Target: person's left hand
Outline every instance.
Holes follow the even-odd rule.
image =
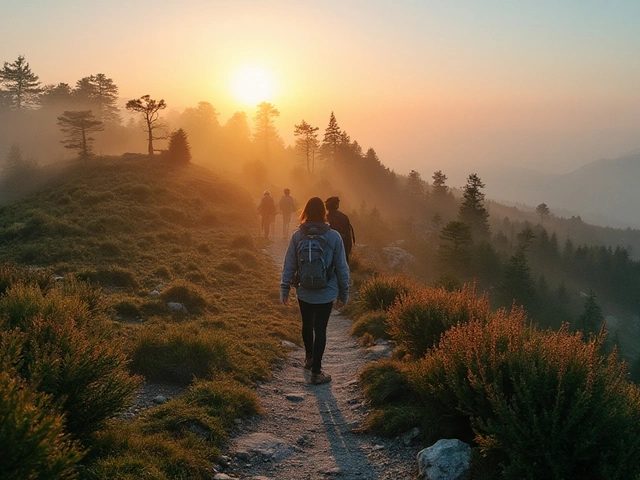
[[[339,309],[341,308],[346,304],[340,300],[337,300],[336,304],[336,308]]]

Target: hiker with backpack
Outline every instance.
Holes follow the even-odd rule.
[[[261,225],[265,238],[269,238],[269,236],[272,225],[275,221],[275,216],[277,211],[275,201],[271,196],[269,190],[265,190],[259,206],[257,207],[258,211],[262,218]]]
[[[326,212],[324,202],[318,197],[313,197],[308,200],[299,217],[300,225],[297,231],[293,233],[285,256],[282,275],[280,301],[288,306],[291,286],[295,287],[302,320],[302,334],[305,350],[305,361],[304,370],[311,370],[311,384],[321,384],[331,381],[331,376],[322,371],[322,358],[326,345],[326,330],[335,299],[339,308],[346,304],[349,298],[349,286],[350,274],[346,259],[343,241],[339,233],[331,228],[326,222]]]
[[[355,234],[348,216],[342,212],[338,210],[340,199],[336,196],[331,196],[325,202],[327,212],[327,219],[332,229],[338,231],[342,237],[345,249],[346,259],[347,263],[348,263],[353,244],[355,244]]]

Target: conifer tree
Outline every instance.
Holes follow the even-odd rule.
[[[93,110],[98,120],[105,122],[119,124],[121,119],[117,105],[118,95],[118,88],[114,83],[112,79],[101,73],[85,77],[77,81],[73,94],[82,107]]]
[[[489,234],[489,227],[488,220],[489,214],[484,205],[484,200],[485,194],[480,190],[485,187],[477,174],[474,173],[469,175],[463,194],[463,200],[459,209],[459,220],[469,225],[474,236],[480,238],[486,238]]]
[[[61,127],[60,130],[65,133],[67,138],[61,141],[66,148],[77,150],[78,154],[81,159],[86,159],[92,156],[92,144],[95,139],[89,135],[94,132],[101,131],[104,129],[103,123],[95,118],[91,110],[85,111],[64,111],[62,115],[57,117],[58,123]]]
[[[545,203],[540,203],[536,208],[536,212],[540,218],[540,224],[542,224],[545,219],[549,217],[550,213],[550,211],[548,207]]]
[[[445,271],[460,273],[465,273],[470,262],[471,258],[471,251],[472,237],[470,227],[462,221],[451,221],[446,224],[440,232],[440,236],[441,242],[438,249],[438,257]]]
[[[590,333],[597,334],[602,326],[604,319],[601,308],[596,301],[596,294],[591,289],[584,303],[583,312],[578,319],[577,324],[578,328],[584,332],[587,336]]]
[[[324,159],[334,161],[337,159],[339,149],[342,139],[342,133],[333,111],[332,110],[330,117],[329,123],[325,131],[321,149],[322,155]]]
[[[279,116],[280,112],[271,103],[263,102],[257,105],[258,109],[255,118],[254,142],[258,148],[259,155],[264,161],[269,162],[273,148],[272,147],[284,145],[278,134],[274,124],[274,118]]]
[[[294,136],[298,137],[296,140],[296,150],[305,158],[308,172],[312,174],[315,170],[315,154],[318,148],[319,142],[318,144],[317,132],[320,127],[313,127],[303,119],[301,124],[295,125]]]
[[[42,90],[40,86],[39,77],[32,72],[29,65],[24,56],[20,55],[17,60],[11,63],[5,62],[3,67],[0,71],[0,83],[3,84],[9,96],[12,107],[19,111],[25,108],[35,102]]]
[[[449,188],[446,184],[447,176],[443,174],[441,170],[435,171],[432,177],[433,181],[431,188],[433,197],[437,199],[441,199],[446,198],[449,192]]]
[[[158,101],[151,99],[150,95],[145,95],[137,99],[129,100],[126,105],[126,109],[142,114],[144,125],[143,129],[148,135],[148,153],[150,156],[154,155],[153,141],[167,137],[164,135],[157,135],[153,133],[165,127],[159,116],[159,112],[167,107],[163,99]]]
[[[191,151],[186,132],[181,128],[171,133],[170,138],[169,137],[168,152],[169,157],[174,163],[186,164],[191,161]]]

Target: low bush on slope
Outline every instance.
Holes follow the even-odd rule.
[[[58,478],[78,473],[94,478],[210,478],[220,443],[236,418],[260,411],[251,384],[268,376],[272,362],[284,354],[281,339],[300,340],[294,312],[278,304],[278,271],[261,251],[261,239],[252,239],[257,220],[252,200],[244,190],[192,165],[177,167],[150,160],[98,159],[69,169],[65,178],[25,199],[0,209],[0,308],[5,336],[16,346],[2,364],[3,381],[12,387],[0,392],[0,402],[28,402],[41,410],[32,425],[49,425],[33,431],[33,438],[59,439],[32,457],[42,459],[40,466],[56,457],[62,466]],[[186,388],[185,393],[162,406],[124,421],[115,415],[128,406],[139,380],[172,383]],[[25,325],[43,344],[29,340]],[[168,302],[180,303],[184,309],[169,308]],[[9,422],[13,429],[25,423]]]

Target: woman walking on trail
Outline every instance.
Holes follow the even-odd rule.
[[[288,305],[291,286],[295,287],[302,319],[302,334],[305,350],[305,370],[311,370],[311,384],[321,384],[331,381],[331,376],[322,371],[322,358],[326,344],[326,331],[333,304],[336,299],[338,308],[347,303],[349,296],[349,268],[346,261],[344,246],[341,236],[326,223],[326,213],[324,202],[318,197],[313,197],[308,200],[299,217],[300,225],[298,230],[293,233],[285,256],[282,275],[280,300],[283,304]]]

